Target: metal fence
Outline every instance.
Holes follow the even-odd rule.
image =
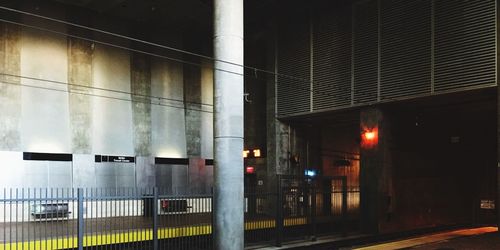
[[[188,249],[212,249],[212,195],[171,195],[158,188],[129,188],[113,189],[91,188],[66,189],[50,188],[37,189],[19,188],[0,190],[0,250],[29,249]],[[255,190],[245,190],[245,242],[246,246],[265,245],[281,245],[283,241],[296,238],[314,239],[316,235],[345,231],[350,219],[356,218],[357,211],[348,208],[349,194],[360,194],[346,190],[327,192],[319,192],[315,186],[301,186],[279,185],[277,192],[267,193]]]

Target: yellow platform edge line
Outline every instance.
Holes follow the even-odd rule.
[[[86,235],[83,240],[85,247],[97,246],[113,244],[131,243],[133,242],[148,241],[153,239],[152,229],[145,229],[141,230],[133,230],[126,232],[107,234]],[[0,243],[0,250],[18,250],[22,249],[31,250],[49,250],[73,248],[77,247],[77,237],[69,237],[65,238],[61,238],[9,243]],[[183,237],[207,235],[212,233],[212,229],[211,225],[199,225],[195,226],[174,228],[162,228],[158,229],[158,239],[166,239]],[[245,223],[245,230],[254,230],[274,228],[276,225],[275,220],[267,220],[263,221],[253,221]],[[303,225],[307,223],[307,218],[284,219],[284,226],[290,226]]]

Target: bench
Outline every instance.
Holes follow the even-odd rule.
[[[72,212],[69,212],[69,208],[68,203],[49,203],[45,204],[35,204],[31,206],[31,215],[36,218],[55,218],[68,217],[68,215]]]
[[[177,200],[172,200],[162,199],[161,201],[160,199],[161,208],[162,212],[187,212],[187,209],[192,207],[188,207],[187,202],[188,201],[183,199]]]

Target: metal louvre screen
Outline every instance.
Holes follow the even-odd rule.
[[[330,8],[315,14],[313,24],[313,87],[314,91],[313,96],[313,109],[316,110],[326,109],[339,106],[347,106],[351,104],[351,22],[350,9],[337,9],[336,12]],[[335,13],[332,19],[332,12]]]
[[[380,47],[381,55],[380,70],[381,68],[380,96],[380,100],[428,93],[431,91],[431,0],[412,1],[390,0],[382,0],[380,8],[381,17],[380,22]]]
[[[463,88],[476,87],[483,85],[496,85],[496,4],[494,0],[440,0],[435,2],[435,91],[441,91],[454,90]]]
[[[495,0],[367,0],[356,2],[349,6],[315,6],[312,22],[305,18],[291,18],[279,24],[277,60],[278,73],[283,74],[277,77],[278,117],[285,117],[371,104],[465,90],[497,86],[497,30],[496,26],[497,4]]]
[[[354,104],[373,102],[377,100],[378,84],[378,5],[377,1],[370,1],[353,5],[353,71],[354,87]]]
[[[278,43],[277,60],[278,78],[277,93],[278,115],[286,115],[298,113],[309,112],[310,110],[311,93],[310,74],[310,34],[308,18],[298,18],[292,19],[290,18],[288,23],[280,25],[281,29],[278,32]]]

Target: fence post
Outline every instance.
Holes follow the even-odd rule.
[[[158,249],[158,188],[156,187],[154,187],[153,192],[153,202],[152,207],[153,205],[153,249],[156,250]]]
[[[311,218],[312,230],[311,234],[312,234],[311,240],[314,241],[316,241],[316,229],[317,225],[316,220],[316,196],[315,183],[313,182],[311,182]]]
[[[342,232],[344,236],[347,235],[347,217],[348,215],[347,211],[348,207],[347,205],[348,201],[347,196],[348,196],[347,183],[347,177],[345,176],[343,176],[342,181],[342,224],[343,232]]]
[[[78,244],[78,250],[83,250],[84,230],[85,226],[84,225],[84,214],[83,212],[84,208],[83,201],[84,203],[83,194],[83,188],[78,188],[77,191],[77,204],[78,208],[77,221],[78,227],[77,231],[78,237],[77,236]]]
[[[281,184],[281,176],[278,175],[277,182],[277,192],[276,213],[276,247],[281,247],[282,243],[283,223],[284,225],[283,212],[283,206],[282,202],[283,200]]]

